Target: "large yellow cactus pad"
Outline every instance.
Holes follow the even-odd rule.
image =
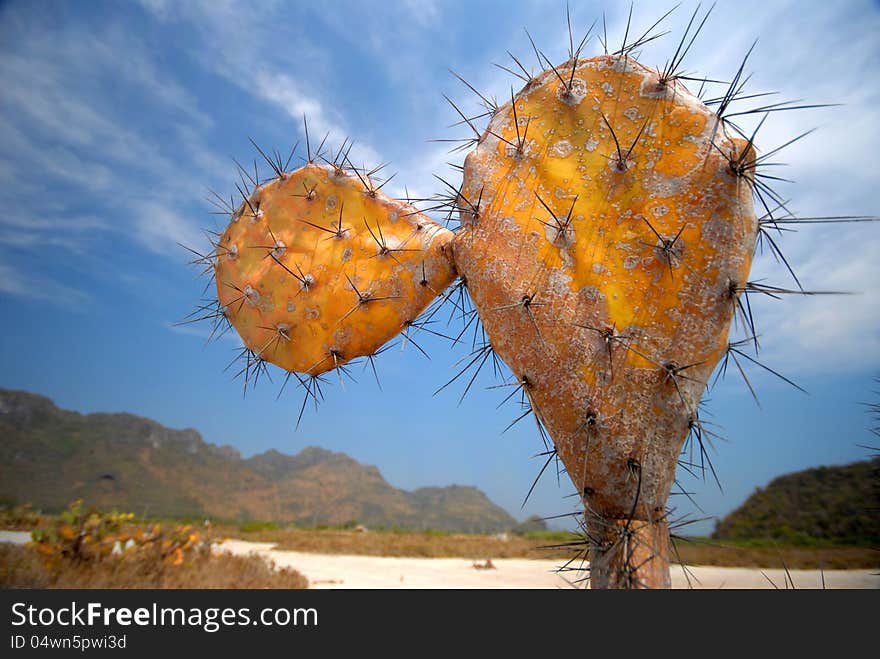
[[[316,376],[361,356],[368,356],[406,328],[432,300],[456,277],[447,248],[453,234],[405,203],[388,198],[365,177],[337,166],[309,164],[293,172],[286,172],[255,189],[236,212],[218,243],[215,271],[220,308],[256,357],[290,371]]]
[[[657,72],[623,56],[602,56],[568,63],[540,75],[496,112],[476,149],[468,155],[464,169],[462,229],[454,245],[455,259],[493,346],[521,382],[589,510],[608,518],[656,519],[665,514],[676,462],[709,375],[724,352],[738,290],[747,280],[758,228],[753,206],[750,178],[734,170],[746,142],[729,138],[715,114],[676,81],[661,82]]]

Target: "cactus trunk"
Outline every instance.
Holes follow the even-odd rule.
[[[595,519],[592,523],[588,520],[586,524],[587,531],[593,544],[589,552],[590,584],[591,589],[667,589],[671,587],[670,570],[670,543],[668,525],[665,519],[649,522],[634,520],[605,520]]]

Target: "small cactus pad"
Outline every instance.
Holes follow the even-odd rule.
[[[464,170],[462,226],[454,244],[455,258],[493,347],[522,383],[536,415],[548,427],[558,453],[589,510],[604,518],[660,519],[664,514],[681,447],[696,418],[698,402],[714,367],[724,353],[739,288],[746,282],[757,234],[749,168],[734,165],[755,161],[750,144],[728,137],[718,117],[677,80],[662,81],[658,73],[621,54],[570,61],[533,79],[495,114],[475,150],[468,155]]]
[[[287,370],[316,376],[358,357],[369,356],[408,326],[429,303],[452,282],[455,276],[447,248],[453,234],[407,204],[392,199],[376,188],[366,176],[337,166],[309,164],[295,171],[285,173],[257,187],[236,212],[219,241],[215,269],[220,308],[256,357]]]

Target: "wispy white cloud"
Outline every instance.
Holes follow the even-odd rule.
[[[211,328],[207,327],[206,323],[182,324],[180,321],[166,323],[162,326],[167,330],[179,334],[198,338],[205,342],[214,340],[221,341],[232,344],[236,348],[245,348],[239,335],[233,330],[223,332],[222,328],[212,334]]]
[[[47,301],[57,306],[73,311],[83,312],[89,303],[93,302],[93,297],[87,293],[69,286],[57,282],[28,270],[21,269],[0,261],[0,293],[11,295],[28,300]]]
[[[440,5],[434,0],[403,0],[402,7],[412,20],[422,27],[429,26],[440,19],[441,11]]]
[[[279,108],[298,124],[303,122],[304,116],[308,122],[310,147],[314,149],[320,144],[325,135],[329,135],[325,147],[329,149],[340,146],[350,133],[345,124],[345,119],[328,110],[320,100],[304,92],[299,82],[287,74],[262,70],[255,75],[252,89],[264,99]],[[361,162],[369,163],[374,166],[381,161],[379,153],[370,145],[356,141],[348,157],[358,166]]]
[[[875,368],[880,362],[880,264],[876,256],[880,253],[880,231],[876,228],[843,231],[836,235],[827,233],[810,242],[812,253],[796,262],[796,271],[806,290],[848,293],[845,295],[783,296],[781,300],[752,298],[755,308],[756,323],[767,359],[787,372],[801,374],[832,373]],[[766,279],[795,290],[797,286],[778,264],[760,269],[752,276],[760,279],[767,272],[774,273]]]
[[[53,251],[53,258],[62,258],[59,248],[82,260],[103,235],[130,249],[139,244],[157,253],[170,254],[174,241],[197,238],[191,222],[179,210],[199,204],[205,184],[216,179],[221,166],[204,134],[213,127],[213,119],[202,110],[196,96],[159,64],[153,49],[127,30],[119,18],[109,14],[104,22],[43,23],[38,11],[30,14],[26,7],[6,7],[6,26],[16,25],[0,49],[0,76],[7,91],[0,99],[0,171],[8,173],[0,198],[11,210],[0,219],[0,253]],[[50,285],[47,275],[40,275],[41,290],[69,291],[65,284]],[[9,283],[4,289],[9,294],[28,295],[26,287]],[[60,303],[70,295],[46,295],[44,299]],[[27,274],[19,271],[17,282]]]
[[[206,242],[206,238],[193,219],[184,215],[165,204],[147,201],[135,205],[132,209],[135,220],[134,233],[139,242],[158,254],[165,255],[172,251],[175,243],[196,249],[200,248]]]

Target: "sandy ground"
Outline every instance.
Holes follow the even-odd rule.
[[[314,554],[273,549],[271,543],[255,543],[237,540],[227,540],[221,545],[224,550],[239,554],[256,553],[271,559],[277,566],[292,567],[305,575],[313,588],[380,588],[384,589],[407,588],[471,588],[481,589],[504,588],[534,589],[539,588],[572,588],[572,582],[582,576],[574,572],[557,573],[559,562],[554,560],[506,559],[493,560],[494,569],[476,569],[473,561],[461,559],[388,558],[380,557]],[[786,579],[784,570],[762,570],[743,568],[690,567],[690,585],[695,588],[774,588],[768,578],[779,588],[785,588]],[[843,571],[824,571],[826,588],[880,588],[880,577],[869,570],[847,570]],[[790,570],[796,588],[822,588],[822,576],[818,570]],[[672,569],[673,588],[689,588],[688,580],[680,566]]]
[[[14,544],[24,544],[30,541],[31,535],[29,532],[14,531],[0,530],[0,542],[6,542]]]
[[[393,558],[362,556],[316,554],[277,550],[269,543],[259,543],[236,540],[225,540],[219,549],[236,554],[256,553],[273,561],[276,566],[294,568],[306,576],[313,588],[359,589],[370,588],[392,589],[409,588],[482,589],[508,588],[527,589],[550,588],[570,588],[581,575],[575,572],[558,573],[559,562],[554,560],[498,559],[492,561],[493,569],[477,569],[473,561],[462,559]],[[780,588],[785,588],[786,578],[784,570],[759,570],[746,568],[690,567],[690,585],[695,588],[774,588],[770,581]],[[847,570],[843,571],[825,571],[824,580],[826,588],[880,588],[880,577],[867,570]],[[796,588],[822,588],[822,576],[817,570],[790,570]],[[31,537],[27,532],[0,531],[0,542],[27,543]],[[689,588],[688,581],[681,567],[673,567],[672,578],[674,588]]]

